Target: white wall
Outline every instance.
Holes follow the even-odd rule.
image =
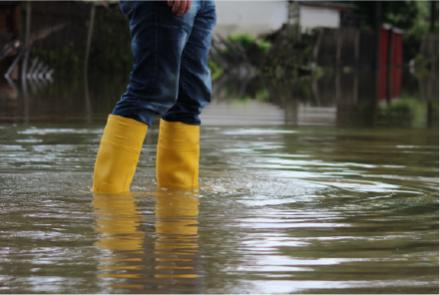
[[[288,13],[287,1],[283,0],[267,1],[234,1],[216,0],[217,12],[217,22],[216,33],[224,36],[232,33],[243,32],[255,35],[273,31],[279,28],[287,21]]]
[[[225,36],[234,33],[248,33],[254,35],[271,32],[280,28],[288,19],[288,0],[247,1],[241,0],[216,0],[217,12],[217,22],[216,33]],[[316,7],[305,5],[300,5],[299,10],[299,19],[301,27],[304,30],[320,27],[337,28],[340,26],[340,14],[338,10],[324,7]]]
[[[340,26],[340,13],[336,10],[323,7],[318,7],[320,8],[300,5],[300,25],[303,30],[311,29],[316,27],[320,27],[337,28]]]

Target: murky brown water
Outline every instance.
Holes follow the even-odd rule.
[[[180,192],[156,192],[154,180],[154,156],[156,129],[150,132],[133,187],[134,193],[120,196],[93,195],[89,192],[94,159],[103,124],[71,124],[0,125],[0,289],[1,293],[267,293],[438,293],[438,199],[439,193],[438,130],[420,129],[375,129],[323,127],[299,127],[284,125],[259,126],[252,124],[237,126],[206,125],[202,133],[201,188],[200,194],[187,194]]]

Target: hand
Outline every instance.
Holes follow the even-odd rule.
[[[192,1],[193,0],[167,0],[167,3],[168,5],[171,9],[174,14],[178,16],[181,16],[187,12],[188,12],[191,7]]]

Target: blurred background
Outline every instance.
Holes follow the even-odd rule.
[[[265,124],[377,126],[421,127],[438,126],[438,1],[394,1],[390,2],[346,1],[290,1],[217,1],[218,22],[211,52],[210,62],[214,83],[213,101],[204,114],[206,124]],[[117,1],[34,2],[28,1],[1,1],[0,10],[0,123],[52,122],[103,122],[125,88],[131,64],[130,41],[126,20],[120,12]]]

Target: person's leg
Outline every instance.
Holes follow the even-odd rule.
[[[199,6],[195,5],[190,11],[183,16],[178,17],[174,15],[165,1],[121,1],[121,9],[128,19],[131,37],[131,46],[133,58],[133,65],[127,89],[118,102],[108,119],[100,145],[96,160],[92,190],[96,192],[117,193],[129,191],[147,130],[147,126],[152,124],[155,115],[163,116],[175,102],[177,97],[181,55],[190,34]]]
[[[209,102],[211,97],[211,78],[208,63],[208,55],[211,42],[211,36],[216,20],[215,6],[214,1],[202,1],[200,10],[195,18],[194,25],[182,55],[178,96],[177,101],[162,118],[160,126],[157,152],[156,175],[159,186],[166,187],[193,189],[198,187],[200,119],[199,117],[202,110]]]
[[[192,125],[200,125],[201,122],[199,116],[203,108],[210,102],[211,96],[211,77],[208,65],[208,55],[211,44],[212,34],[216,20],[216,14],[214,1],[202,1],[201,8],[196,16],[191,34],[184,48],[181,61],[179,86],[177,102],[170,108],[162,118],[167,121],[176,121]]]
[[[151,126],[155,115],[163,116],[175,103],[177,98],[182,54],[192,30],[196,15],[199,8],[198,2],[193,3],[193,7],[183,16],[175,16],[165,1],[121,1],[121,9],[128,18],[131,37],[131,47],[133,58],[133,65],[129,78],[129,82],[126,90],[117,103],[112,113],[116,115],[132,118]]]

